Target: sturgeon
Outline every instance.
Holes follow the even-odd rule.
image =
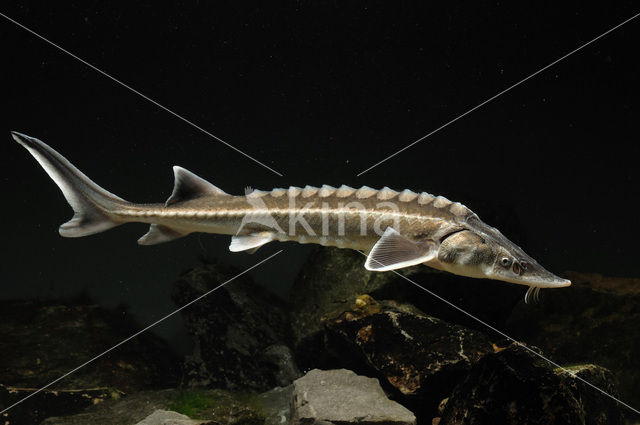
[[[281,188],[265,191],[248,189],[244,196],[233,196],[182,167],[174,166],[175,186],[166,203],[144,204],[129,202],[100,187],[52,148],[38,139],[12,131],[13,138],[30,152],[59,187],[74,212],[72,219],[59,227],[59,234],[64,237],[79,237],[98,233],[128,222],[150,223],[149,231],[137,241],[142,245],[151,245],[172,240],[196,232],[232,235],[229,250],[252,252],[270,241],[292,241],[363,250],[367,255],[365,268],[374,271],[389,271],[420,264],[467,277],[492,279],[529,286],[525,299],[537,294],[540,288],[567,287],[572,283],[546,270],[499,231],[485,223],[467,207],[444,197],[407,190],[397,192],[386,187],[378,190],[364,186],[358,189],[347,186],[297,187]]]

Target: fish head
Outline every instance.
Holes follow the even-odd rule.
[[[516,245],[510,241],[495,229],[489,227],[488,231],[469,229],[459,230],[443,239],[438,251],[438,261],[444,270],[460,275],[477,278],[485,278],[525,285],[530,287],[551,288],[570,286],[571,282],[548,271]]]
[[[547,270],[534,259],[525,253],[520,248],[516,247],[516,249],[506,247],[494,241],[495,259],[492,265],[486,269],[487,278],[539,288],[556,288],[570,286],[572,281],[560,277]]]

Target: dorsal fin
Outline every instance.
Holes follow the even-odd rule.
[[[173,168],[175,179],[173,192],[165,204],[167,206],[171,205],[175,203],[195,199],[202,196],[209,195],[227,195],[224,191],[191,172],[179,166],[174,166]]]

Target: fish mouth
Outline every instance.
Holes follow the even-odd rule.
[[[562,278],[552,273],[544,270],[532,274],[530,277],[530,281],[528,284],[531,286],[543,288],[555,288],[566,287],[570,286],[572,282],[570,280]],[[522,276],[526,282],[528,280],[526,276]]]
[[[553,288],[568,287],[573,283],[569,280],[554,275],[551,277],[544,277],[532,276],[528,278],[524,277],[509,279],[500,279],[512,283],[524,285],[532,287],[547,288]]]
[[[539,284],[535,286],[547,288],[568,287],[573,283],[570,280],[562,278],[556,277],[553,282],[544,281],[540,284]]]

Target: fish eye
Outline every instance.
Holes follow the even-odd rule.
[[[503,257],[502,259],[501,257],[500,264],[504,267],[509,267],[511,264],[511,259],[507,257]]]

